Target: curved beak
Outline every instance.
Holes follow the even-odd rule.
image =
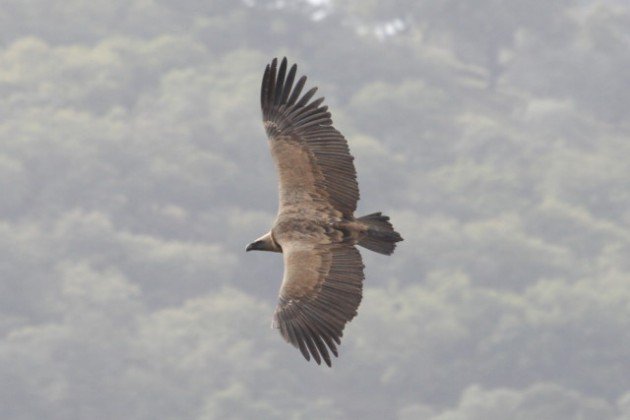
[[[257,242],[253,242],[249,244],[248,244],[246,248],[246,252],[253,250],[259,249],[257,247],[258,243]]]

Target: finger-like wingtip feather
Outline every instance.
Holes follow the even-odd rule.
[[[268,92],[267,103],[272,104],[275,98],[275,89],[274,89],[276,82],[277,62],[277,58],[274,58],[271,63],[267,90],[268,88]]]
[[[298,99],[304,87],[307,80],[307,76],[301,76],[292,93],[290,97],[287,102],[287,106],[291,106],[295,104],[295,103]]]
[[[290,69],[287,78],[285,82],[285,86],[283,90],[283,94],[282,98],[281,103],[287,103],[288,96],[292,88],[294,79],[297,71],[297,65],[293,64]]]
[[[277,78],[274,91],[275,96],[273,101],[274,105],[279,105],[284,95],[283,94],[284,85],[287,65],[287,60],[285,56],[281,62],[278,72]]]
[[[265,68],[265,69],[261,86],[261,108],[265,108],[266,101],[269,94],[268,87],[268,82],[270,75],[270,66],[268,63]]]

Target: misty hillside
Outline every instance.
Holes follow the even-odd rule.
[[[342,0],[179,0],[0,0],[0,409],[3,419],[425,419],[430,420],[577,419],[630,420],[630,6],[626,1],[388,0],[374,1]],[[308,363],[270,327],[284,266],[278,254],[245,252],[245,246],[270,228],[277,209],[277,178],[261,122],[259,87],[265,64],[286,55],[327,100],[335,126],[346,136],[355,159],[361,193],[358,215],[383,210],[405,238],[391,258],[361,250],[367,270],[359,316],[348,325],[332,369]]]

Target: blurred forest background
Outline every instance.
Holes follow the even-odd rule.
[[[2,419],[386,419],[630,419],[630,4],[626,1],[566,0],[423,0],[308,0],[0,0],[0,409]],[[362,197],[358,214],[384,210],[406,239],[390,259],[363,251],[366,267],[365,296],[357,318],[346,328],[339,358],[330,370],[307,362],[269,327],[282,274],[282,260],[275,254],[243,252],[246,244],[269,229],[277,208],[276,176],[260,120],[259,85],[266,62],[285,54],[319,88],[356,158]]]

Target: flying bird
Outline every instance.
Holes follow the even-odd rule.
[[[278,68],[278,60],[274,59],[265,68],[261,90],[261,102],[264,125],[279,176],[279,210],[274,224],[270,231],[247,246],[246,250],[279,252],[283,254],[284,272],[279,294],[279,301],[273,317],[273,326],[278,329],[285,340],[298,348],[308,361],[312,357],[320,365],[322,360],[331,367],[331,355],[338,356],[337,346],[340,342],[345,324],[355,317],[362,297],[363,263],[355,244],[389,256],[402,237],[394,230],[387,217],[379,212],[356,218],[354,214],[359,196],[356,172],[346,139],[332,125],[331,114],[323,104],[324,98],[312,100],[318,88],[314,87],[302,94],[307,79],[304,75],[296,81],[297,66],[293,64],[289,70],[285,57]]]

